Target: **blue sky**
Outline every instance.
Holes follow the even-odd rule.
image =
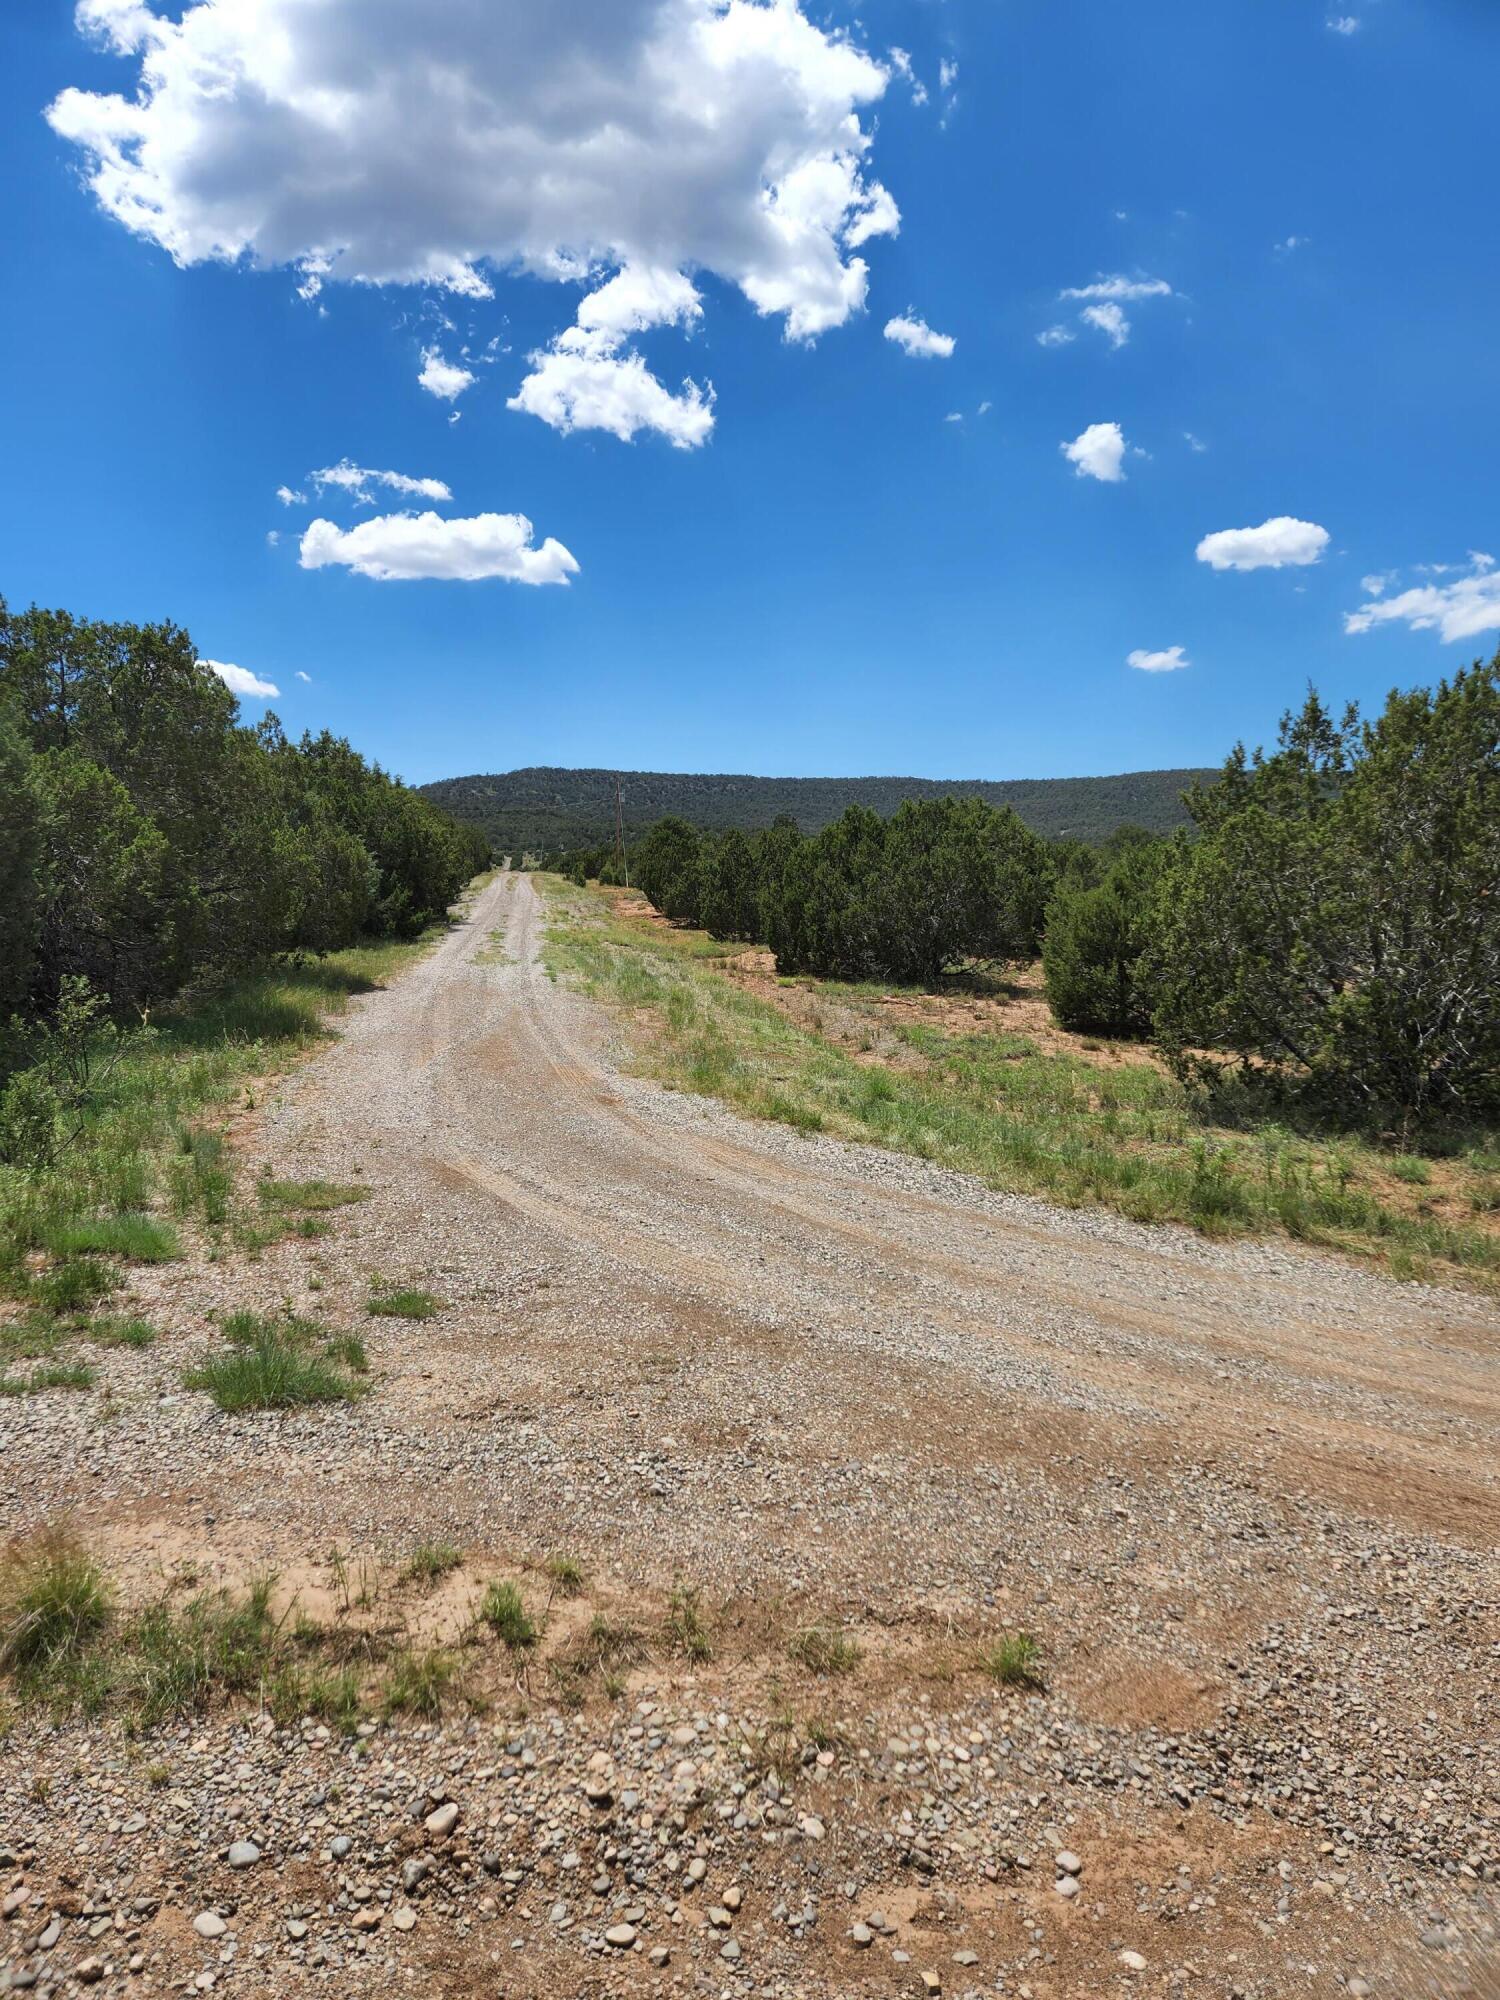
[[[271,684],[289,729],[332,727],[412,780],[538,763],[827,774],[1062,775],[1217,761],[1236,737],[1264,740],[1310,678],[1336,703],[1439,677],[1498,642],[1500,358],[1493,137],[1500,17],[1488,0],[1077,0],[883,0],[852,9],[718,0],[248,0],[148,7],[143,0],[29,0],[0,18],[0,257],[8,308],[0,318],[0,591],[109,618],[176,618],[208,657]],[[372,481],[313,481],[345,463],[447,488],[446,501]],[[475,378],[451,399],[421,386],[426,354]]]

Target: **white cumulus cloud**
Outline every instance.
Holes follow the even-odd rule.
[[[126,90],[63,89],[46,113],[55,131],[79,149],[88,185],[103,211],[186,266],[212,261],[294,269],[309,298],[342,282],[425,285],[487,298],[502,272],[570,282],[629,268],[713,272],[801,340],[842,324],[865,304],[868,270],[859,247],[900,227],[898,206],[870,169],[872,138],[863,114],[884,95],[894,71],[841,30],[815,23],[799,0],[552,0],[205,0],[156,8],[128,0],[85,0],[79,24],[133,66]]]
[[[202,658],[197,665],[216,676],[237,696],[263,700],[277,698],[280,692],[276,685],[237,665]]]
[[[1319,562],[1331,538],[1323,527],[1291,517],[1273,517],[1257,527],[1221,531],[1205,536],[1196,547],[1197,559],[1218,571],[1307,566]]]
[[[1437,630],[1445,643],[1457,643],[1500,628],[1500,573],[1489,556],[1474,551],[1469,572],[1446,584],[1419,586],[1389,597],[1381,596],[1344,617],[1345,631],[1351,634],[1366,633],[1381,623],[1400,622],[1415,630]],[[1366,578],[1364,587],[1377,580]]]
[[[1329,16],[1326,21],[1326,26],[1332,31],[1342,36],[1349,37],[1356,33],[1362,25],[1358,16],[1346,15]]]
[[[1036,336],[1038,343],[1047,348],[1058,348],[1073,343],[1077,336],[1066,325],[1056,324],[1045,329]]]
[[[276,489],[276,497],[283,506],[304,505],[307,497],[305,493],[299,490],[294,490],[283,484]]]
[[[955,337],[932,330],[924,320],[908,312],[904,315],[899,315],[889,319],[884,328],[884,337],[897,344],[910,356],[928,358],[935,357],[948,358],[953,354],[956,344]]]
[[[1179,644],[1163,650],[1153,651],[1142,649],[1132,650],[1127,657],[1127,663],[1131,668],[1150,673],[1172,672],[1190,667],[1192,663],[1186,656],[1184,647]]]
[[[1074,441],[1061,443],[1060,449],[1081,477],[1087,477],[1107,483],[1116,483],[1124,480],[1123,461],[1126,445],[1121,426],[1113,421],[1091,424]]]
[[[1079,315],[1082,320],[1105,334],[1116,349],[1125,345],[1129,337],[1130,323],[1122,308],[1113,302],[1085,306]]]
[[[377,580],[435,579],[473,581],[498,577],[534,585],[565,584],[580,567],[570,551],[550,536],[539,548],[532,545],[533,525],[524,515],[487,513],[468,518],[445,519],[430,511],[373,517],[346,531],[327,519],[314,519],[300,541],[300,565],[309,570],[337,564]]]
[[[472,385],[476,378],[473,372],[459,364],[448,362],[436,348],[423,349],[422,366],[418,378],[421,388],[437,398],[451,402]]]
[[[361,467],[346,458],[334,466],[312,472],[308,476],[321,493],[330,487],[348,492],[353,498],[365,504],[373,504],[372,487],[381,487],[410,497],[441,501],[451,501],[451,491],[445,482],[432,477],[413,477],[398,472]]]
[[[680,449],[703,444],[714,427],[713,390],[686,379],[677,395],[664,387],[629,341],[631,336],[666,324],[691,328],[702,316],[701,300],[693,284],[679,272],[666,267],[626,266],[580,302],[575,323],[529,357],[531,370],[507,407],[535,415],[563,433],[578,429],[602,429],[628,442],[641,430],[657,431]]]

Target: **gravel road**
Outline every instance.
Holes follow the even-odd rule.
[[[1475,1296],[1396,1283],[1284,1244],[1225,1244],[997,1193],[916,1160],[755,1124],[623,1073],[623,1025],[549,979],[537,956],[545,913],[528,877],[503,873],[417,968],[353,1008],[336,1043],[285,1081],[238,1135],[249,1167],[369,1183],[328,1240],[139,1274],[138,1298],[172,1337],[105,1360],[116,1414],[106,1427],[76,1398],[0,1409],[0,1514],[17,1528],[79,1509],[129,1589],[166,1573],[235,1580],[269,1564],[316,1600],[333,1547],[386,1576],[418,1541],[453,1540],[466,1563],[407,1618],[441,1637],[488,1575],[517,1574],[540,1604],[536,1563],[562,1550],[588,1574],[587,1608],[656,1631],[674,1588],[696,1590],[713,1659],[655,1642],[615,1700],[559,1705],[537,1664],[482,1717],[374,1725],[355,1754],[321,1731],[225,1717],[178,1732],[157,1755],[173,1789],[153,1792],[130,1744],[20,1726],[0,1811],[16,1908],[0,1941],[11,1983],[64,1991],[87,1946],[102,1986],[367,1993],[375,1971],[415,1994],[840,1993],[1091,1994],[1493,1993],[1500,1681],[1500,1314]],[[377,1390],[349,1409],[231,1419],[179,1384],[217,1306],[289,1301],[368,1338]],[[1041,1643],[1046,1690],[999,1688],[975,1664],[998,1633],[1019,1628]],[[427,1324],[365,1318],[372,1277],[429,1288],[445,1309]],[[807,1627],[852,1634],[859,1665],[821,1677],[794,1654]],[[228,1845],[253,1828],[262,1861],[231,1872]],[[546,1645],[578,1627],[578,1607],[556,1603]],[[433,1834],[427,1816],[451,1797],[458,1829]]]

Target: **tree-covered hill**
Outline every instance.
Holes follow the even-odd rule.
[[[904,800],[974,794],[997,806],[1011,806],[1027,825],[1044,836],[1100,840],[1126,822],[1163,834],[1188,823],[1180,795],[1195,781],[1212,777],[1207,770],[1164,770],[1096,777],[1000,781],[892,777],[792,778],[533,767],[505,773],[452,778],[421,787],[425,795],[459,821],[471,824],[487,835],[497,854],[545,853],[600,845],[614,835],[616,778],[621,780],[627,837],[635,837],[666,815],[676,815],[707,831],[763,829],[782,814],[793,816],[805,832],[817,832],[855,803],[889,817]]]

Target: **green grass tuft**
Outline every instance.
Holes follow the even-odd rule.
[[[68,1531],[56,1527],[10,1544],[0,1559],[0,1671],[31,1677],[48,1674],[75,1660],[109,1617],[111,1598],[101,1568]]]
[[[1040,1650],[1034,1636],[1024,1631],[1004,1634],[996,1641],[981,1650],[977,1662],[979,1669],[1001,1685],[1038,1690],[1043,1687]]]
[[[542,1565],[543,1571],[560,1595],[567,1597],[577,1596],[584,1588],[585,1574],[581,1565],[576,1559],[561,1553],[555,1553],[548,1556]]]
[[[526,1610],[519,1588],[511,1581],[496,1581],[489,1585],[479,1607],[478,1618],[493,1631],[511,1651],[524,1650],[534,1646],[539,1635],[537,1626]]]
[[[59,1360],[41,1363],[25,1377],[7,1375],[0,1378],[0,1395],[11,1397],[37,1393],[51,1389],[86,1390],[92,1387],[95,1380],[95,1371],[82,1363]]]
[[[853,1671],[863,1657],[862,1649],[849,1633],[830,1626],[818,1624],[804,1628],[795,1634],[788,1643],[787,1651],[793,1659],[819,1676],[842,1675]]]
[[[156,1338],[155,1331],[148,1322],[139,1317],[104,1317],[92,1320],[84,1330],[86,1337],[96,1345],[104,1347],[124,1347],[134,1349],[143,1349],[153,1344]]]
[[[435,1583],[462,1565],[462,1553],[456,1546],[445,1543],[421,1544],[406,1560],[400,1573],[400,1580],[407,1582]]]
[[[168,1224],[152,1216],[138,1213],[125,1213],[107,1217],[63,1222],[54,1226],[45,1236],[45,1247],[59,1256],[111,1254],[132,1262],[154,1264],[172,1261],[181,1256],[181,1245],[175,1230]]]
[[[302,1211],[326,1211],[366,1201],[373,1191],[369,1186],[358,1183],[337,1183],[321,1179],[298,1181],[266,1178],[257,1183],[257,1196],[263,1206]]]
[[[230,1346],[211,1355],[185,1378],[187,1386],[206,1390],[226,1414],[352,1401],[364,1388],[348,1374],[350,1341],[327,1337],[313,1324],[289,1316],[277,1322],[242,1311],[227,1318],[223,1329]]]
[[[439,1647],[424,1651],[403,1653],[394,1661],[385,1692],[383,1705],[386,1713],[412,1715],[425,1719],[440,1719],[448,1699],[455,1693],[459,1675],[458,1661]]]
[[[434,1318],[441,1309],[440,1302],[431,1294],[417,1288],[372,1292],[367,1304],[367,1312],[372,1316],[424,1321]]]

